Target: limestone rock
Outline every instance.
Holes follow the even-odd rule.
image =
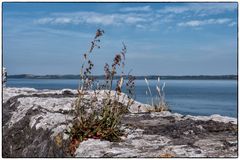
[[[237,119],[218,115],[206,116],[185,116],[177,113],[173,113],[166,111],[149,113],[148,111],[151,106],[134,101],[134,103],[128,108],[130,112],[122,117],[121,128],[124,132],[120,142],[116,142],[102,141],[98,139],[89,139],[80,143],[75,153],[76,157],[237,157]],[[77,94],[76,90],[65,89],[61,90],[37,90],[30,88],[3,88],[3,119],[2,124],[3,138],[2,145],[3,157],[69,157],[68,149],[69,143],[69,136],[63,132],[71,125],[73,117],[72,113]],[[106,96],[106,90],[97,91],[97,107],[101,107],[101,103]],[[121,94],[118,98],[121,104],[125,105],[130,101],[125,94]],[[88,102],[95,95],[94,91],[88,91],[84,97]],[[116,92],[111,90],[111,97],[116,96]]]

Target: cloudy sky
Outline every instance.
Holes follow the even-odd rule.
[[[164,75],[201,75],[237,74],[237,3],[3,3],[3,65],[7,68],[8,74],[79,74],[83,54],[88,48],[97,28],[105,29],[105,34],[100,41],[101,49],[96,50],[91,57],[95,65],[93,74],[103,74],[103,66],[106,62],[111,63],[114,55],[120,51],[122,47],[122,41],[126,44],[128,51],[126,57],[126,71],[133,70],[131,74],[138,75],[151,75],[155,74]]]

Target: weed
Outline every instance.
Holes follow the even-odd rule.
[[[80,73],[81,78],[79,83],[78,94],[74,108],[74,118],[72,127],[70,127],[70,131],[65,132],[70,135],[71,141],[69,148],[70,155],[74,155],[76,149],[81,142],[88,139],[88,138],[101,139],[112,141],[118,141],[121,139],[119,137],[123,134],[120,128],[120,123],[122,115],[128,111],[128,107],[132,102],[130,98],[129,99],[127,107],[119,102],[124,82],[124,75],[125,55],[127,51],[126,45],[123,42],[123,47],[120,53],[115,55],[111,66],[106,63],[104,67],[105,77],[105,84],[101,87],[97,82],[97,89],[101,88],[104,92],[107,98],[103,99],[100,109],[98,100],[100,91],[95,89],[92,94],[89,94],[89,90],[95,85],[94,80],[91,75],[91,72],[94,66],[93,62],[89,59],[89,55],[92,53],[95,48],[100,48],[99,44],[100,38],[104,34],[104,30],[98,29],[95,36],[92,41],[88,52],[84,53],[83,56],[84,61],[83,62]],[[130,75],[127,84],[130,95],[134,94],[134,77]],[[114,95],[113,94],[113,83],[114,77],[117,73],[117,67],[121,68],[121,75],[116,85]],[[85,98],[90,95],[90,99],[88,100]]]
[[[146,77],[145,79],[145,83],[146,81],[147,87],[146,95],[147,97],[149,93],[150,95],[151,101],[151,105],[155,108],[153,109],[149,109],[149,112],[156,112],[169,111],[169,108],[165,100],[165,94],[164,90],[165,86],[165,81],[163,84],[162,89],[160,86],[160,77],[158,77],[156,88],[157,94],[156,101],[158,101],[154,103],[153,99],[153,95],[148,81]]]

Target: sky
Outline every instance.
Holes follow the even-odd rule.
[[[237,3],[16,3],[4,2],[3,7],[3,66],[6,67],[9,75],[18,74],[33,74],[37,75],[56,74],[79,74],[82,61],[83,55],[88,49],[97,29],[100,28],[105,31],[100,43],[100,49],[94,50],[90,57],[94,64],[93,74],[98,75],[104,74],[104,64],[107,63],[111,64],[115,54],[120,53],[123,41],[127,47],[125,72],[130,72],[134,75],[214,75],[237,74]]]

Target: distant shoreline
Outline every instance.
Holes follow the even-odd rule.
[[[159,77],[163,80],[237,80],[237,75],[200,75],[194,76],[196,75],[178,76],[165,76],[151,75],[149,76],[135,76],[136,78],[136,80],[143,80],[146,78],[149,80],[155,80]],[[8,75],[7,78],[10,79],[70,79],[68,80],[74,79],[78,79],[81,77],[78,75],[36,75],[22,74],[20,75]],[[103,80],[105,79],[104,75],[99,75],[97,76],[92,76],[94,79],[99,80]],[[115,79],[119,79],[120,76],[116,76]],[[123,77],[127,78],[127,76],[125,76]]]

